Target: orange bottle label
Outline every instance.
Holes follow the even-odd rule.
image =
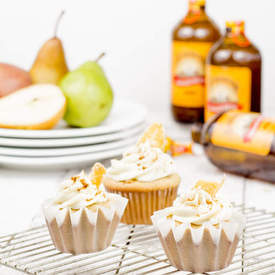
[[[269,154],[272,142],[275,132],[275,119],[266,118],[259,114],[254,112],[246,113],[236,110],[232,110],[222,115],[220,118],[219,118],[214,126],[211,141],[214,145],[260,155],[264,156]]]
[[[187,107],[203,107],[204,103],[205,77],[205,59],[213,43],[207,42],[194,42],[178,41],[174,41],[172,49],[172,104],[176,106]]]
[[[242,111],[250,111],[251,99],[251,70],[247,67],[216,66],[214,65],[206,65],[206,91],[205,114],[205,120],[207,120],[213,115],[219,112],[231,109],[238,109]]]

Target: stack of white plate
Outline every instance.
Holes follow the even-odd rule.
[[[107,120],[99,126],[88,128],[70,128],[62,121],[55,129],[49,130],[24,130],[0,129],[0,167],[27,168],[38,168],[42,169],[63,168],[72,168],[81,166],[90,165],[96,161],[116,157],[120,155],[129,147],[135,143],[145,127],[146,111],[142,105],[125,100],[116,100],[111,112]]]

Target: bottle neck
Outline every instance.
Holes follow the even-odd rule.
[[[250,42],[246,36],[245,33],[244,25],[230,24],[232,25],[227,25],[225,35],[225,42],[229,44],[233,44],[237,45],[241,47],[246,47],[250,45]]]
[[[205,3],[199,3],[196,1],[190,1],[189,3],[188,12],[198,13],[202,13],[205,12]]]
[[[191,24],[196,22],[205,20],[207,16],[206,17],[205,6],[205,1],[195,0],[190,0],[189,3],[188,13],[187,14],[184,20],[185,23],[187,24]]]
[[[227,22],[226,23],[225,42],[225,43],[230,44],[234,44],[241,47],[246,47],[250,45],[250,41],[247,38],[245,34],[245,26],[243,21],[229,21]]]

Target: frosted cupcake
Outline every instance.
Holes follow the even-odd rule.
[[[90,175],[88,177],[83,171],[78,175],[72,177],[64,182],[54,198],[45,202],[43,206],[43,210],[48,228],[53,242],[58,251],[74,254],[88,253],[102,250],[109,246],[111,242],[117,227],[127,204],[127,199],[115,194],[109,194],[100,189],[100,185],[105,169],[101,164],[97,163],[94,166]]]
[[[144,134],[135,146],[123,154],[122,160],[112,160],[106,176],[103,181],[106,191],[118,194],[128,199],[129,201],[121,221],[128,224],[151,224],[151,216],[154,211],[171,206],[177,195],[178,187],[180,183],[180,177],[175,171],[174,163],[170,156],[164,153],[165,141],[164,131],[162,125],[157,124],[153,124]]]
[[[198,273],[204,273],[222,269],[230,264],[234,255],[241,234],[244,227],[244,217],[234,209],[232,205],[218,196],[216,194],[222,184],[211,183],[200,181],[193,188],[180,196],[174,203],[173,207],[168,208],[155,212],[151,219],[158,234],[163,247],[171,264],[180,270],[188,271]]]

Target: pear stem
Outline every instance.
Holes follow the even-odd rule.
[[[61,20],[64,14],[65,14],[65,10],[62,10],[57,19],[55,26],[54,33],[54,37],[58,36],[57,35],[58,28]]]
[[[95,62],[98,62],[107,54],[103,52],[103,53],[100,54],[95,60]]]

